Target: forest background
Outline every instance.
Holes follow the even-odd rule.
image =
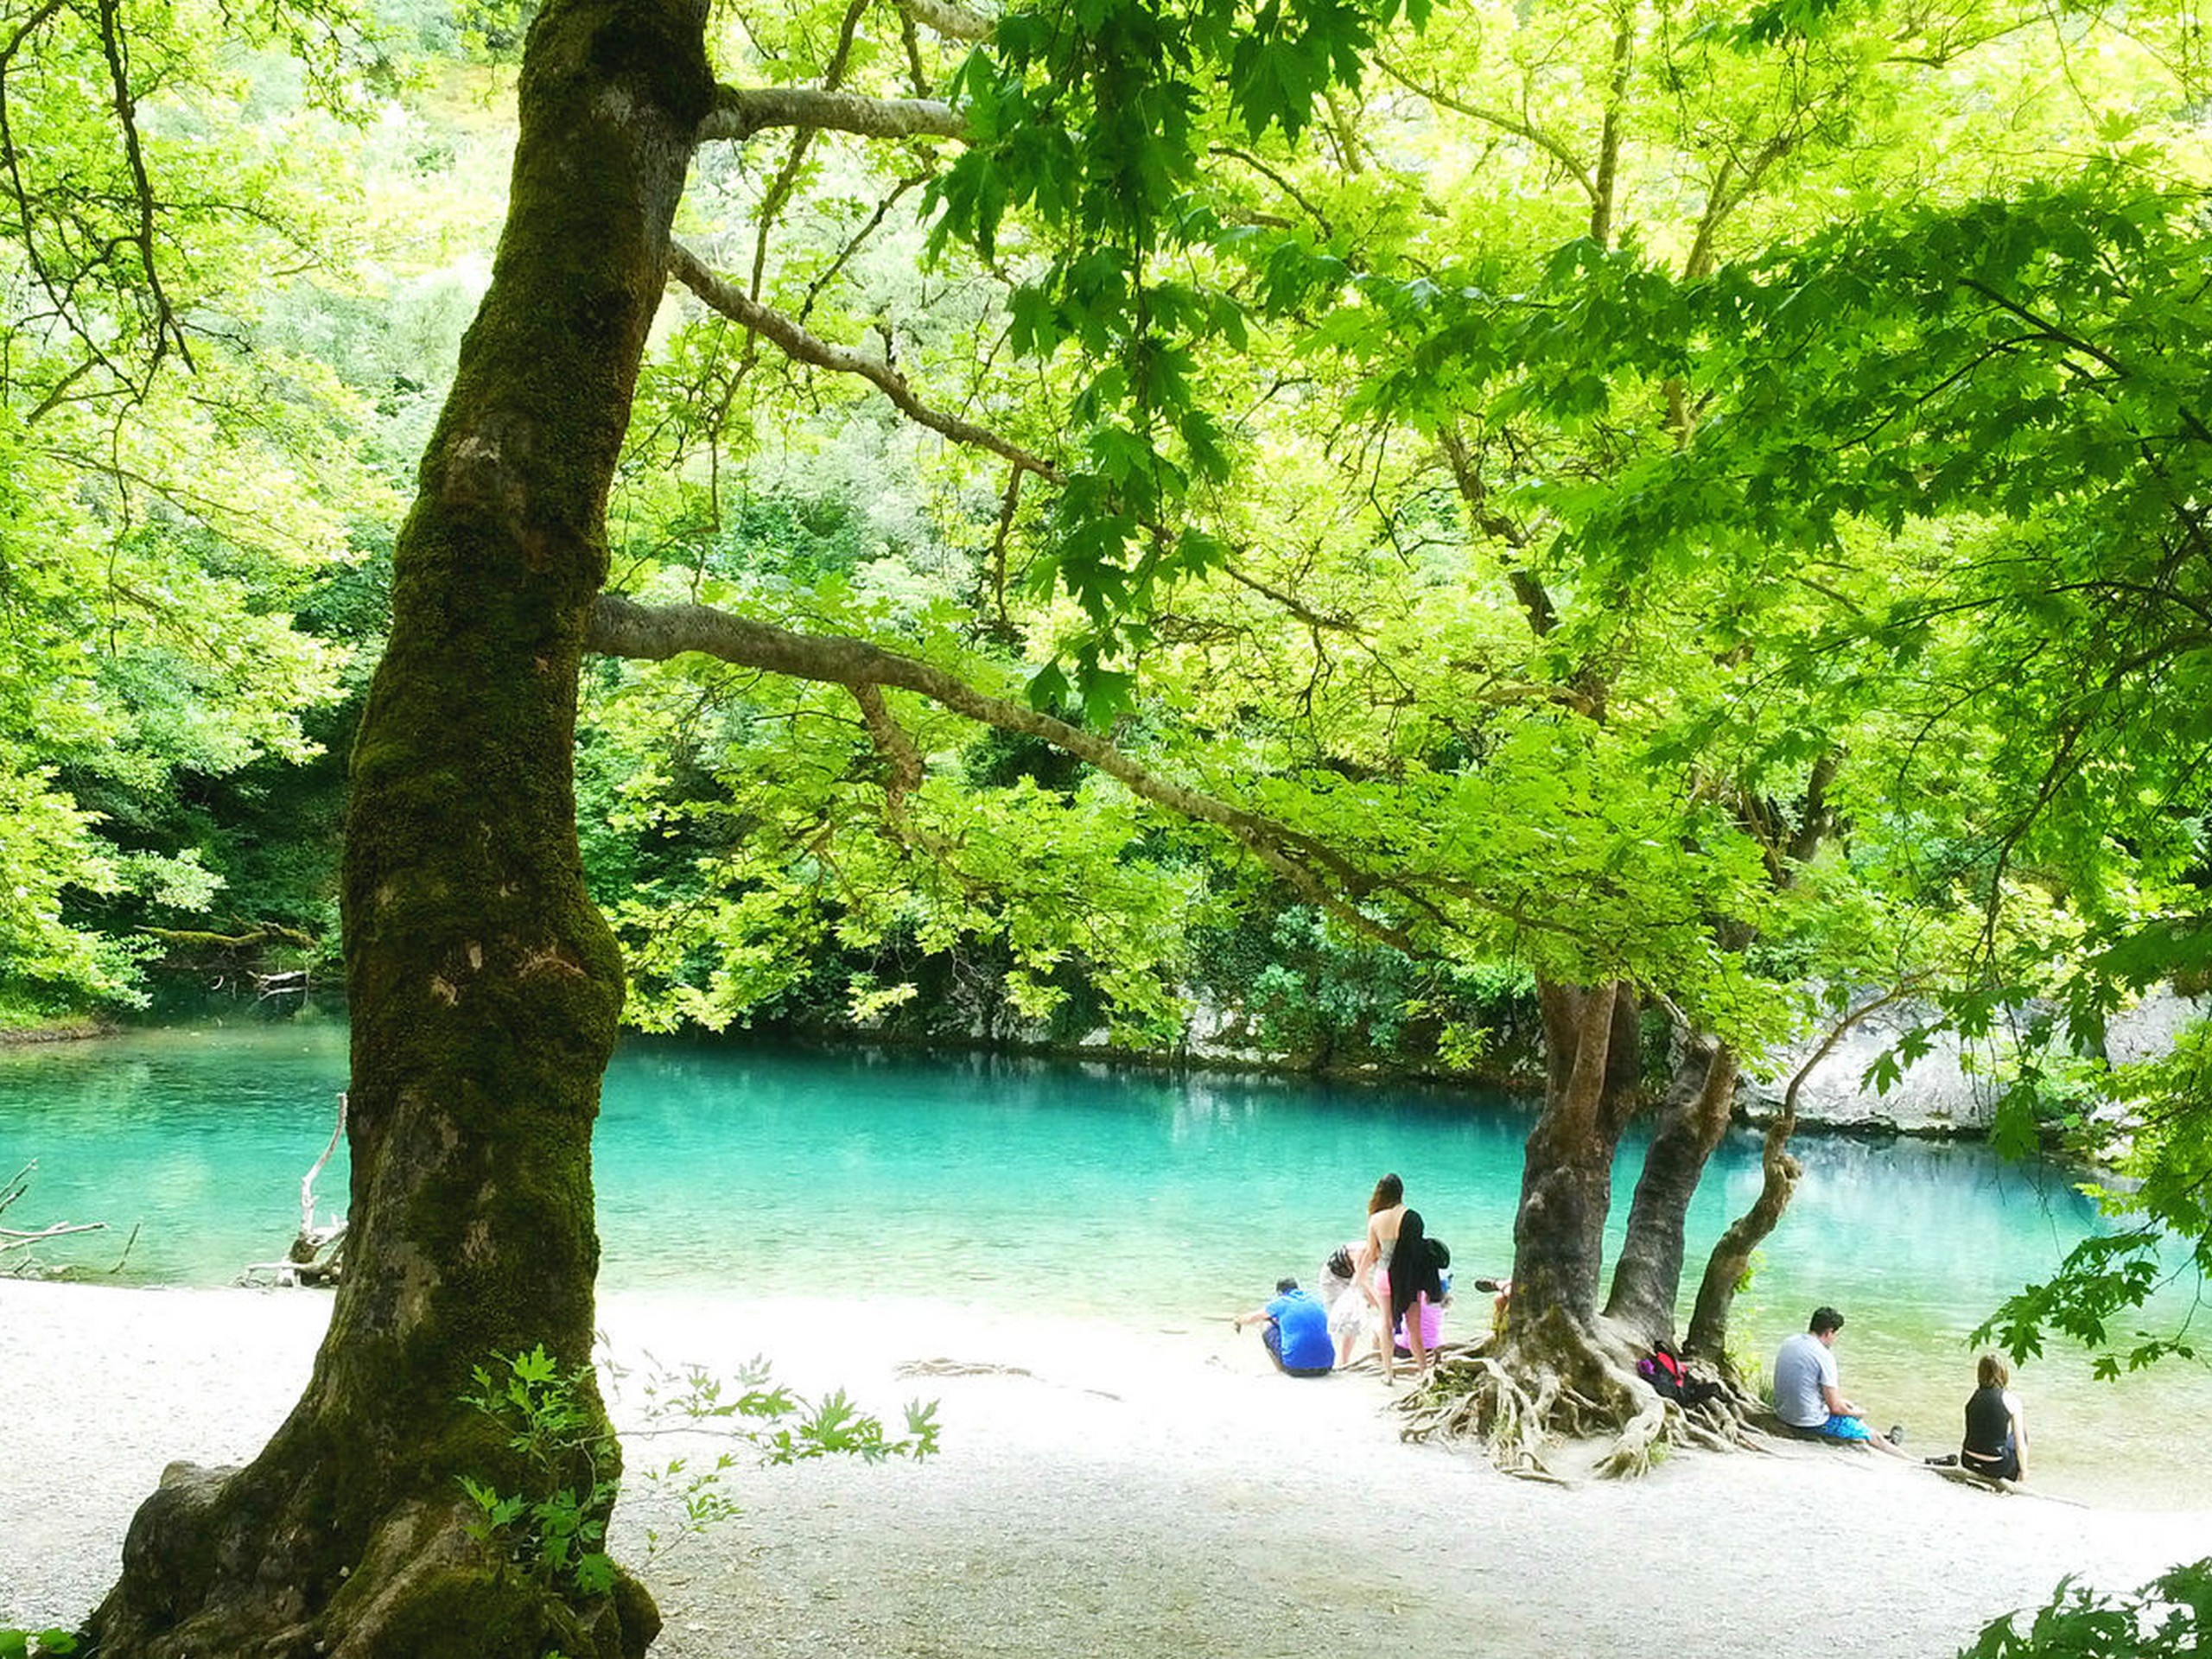
[[[1052,190],[1048,156],[942,179],[939,143],[888,155],[811,132],[730,152],[687,200],[690,238],[747,273],[736,319],[696,303],[664,319],[613,506],[617,588],[727,604],[778,625],[876,639],[1103,731],[1149,765],[1232,800],[1387,841],[1401,906],[1451,907],[1465,849],[1421,845],[1420,820],[1447,817],[1499,876],[1439,944],[1364,899],[1233,855],[1037,736],[938,718],[884,744],[853,699],[747,671],[601,658],[586,689],[578,770],[587,867],[626,945],[636,1026],[847,1021],[898,1034],[1176,1046],[1198,1008],[1300,1064],[1528,1065],[1547,931],[1636,963],[1656,904],[1756,929],[1725,1020],[1751,1048],[1821,1025],[1804,988],[1899,977],[2015,1007],[2166,907],[2192,866],[2190,801],[2141,728],[2120,734],[2195,647],[2156,630],[2174,592],[2065,579],[2054,551],[2131,433],[2092,374],[2137,378],[2080,319],[2026,315],[2043,285],[2126,283],[2100,236],[2142,264],[2187,215],[2202,159],[2197,22],[2077,9],[1808,6],[1731,12],[1468,14],[1373,45],[1361,22],[1262,67],[1296,121],[1255,136],[1255,110],[1184,112],[1205,180],[1166,199],[1185,281],[1054,269],[1050,227],[998,227],[1007,199]],[[0,1027],[334,963],[345,754],[388,609],[390,538],[488,264],[504,189],[521,12],[397,6],[295,35],[139,47],[149,118],[127,153],[41,105],[43,7],[26,13],[11,53],[16,305],[10,332],[10,445]],[[736,48],[796,81],[932,80],[832,9],[735,16]],[[1726,312],[1793,258],[1827,338]],[[1929,327],[1973,375],[1879,400]],[[2044,582],[2032,637],[1967,652],[1993,607],[2025,600],[2024,569]],[[1158,365],[1096,360],[1121,307],[1167,340]],[[1729,323],[1795,367],[1789,386],[1745,384]],[[2180,325],[2132,291],[2126,323],[2159,353]],[[123,211],[148,169],[175,181],[145,226]],[[1988,315],[1928,318],[1946,277]],[[963,260],[945,232],[964,213],[988,248]],[[1683,462],[1694,434],[1726,497]]]
[[[896,652],[995,709],[838,686],[823,665],[601,655],[583,681],[576,763],[584,865],[626,951],[628,1024],[652,1030],[751,1025],[1185,1052],[1193,1038],[1293,1063],[1541,1077],[1543,979],[1647,987],[1641,1067],[1655,1091],[1689,1038],[1723,1039],[1746,1066],[1886,995],[1929,1013],[1869,1079],[1886,1088],[1947,1021],[1978,1044],[2001,1140],[2101,1135],[2099,1103],[2187,1095],[2199,1039],[2148,1071],[2103,1064],[2101,1020],[2146,987],[2201,982],[2202,564],[2195,386],[2204,42],[2192,8],[1802,4],[1268,13],[1211,107],[1163,101],[1136,130],[964,63],[982,16],[797,6],[734,11],[720,49],[776,82],[886,94],[936,111],[887,144],[804,124],[705,156],[679,232],[700,281],[658,323],[610,507],[613,589]],[[23,8],[5,54],[12,275],[0,730],[0,1029],[321,975],[334,963],[346,757],[389,610],[391,548],[503,209],[525,8],[395,7],[130,30],[120,12]],[[1214,44],[1154,26],[1141,49],[1188,59]],[[98,86],[136,124],[67,104]]]
[[[2150,1283],[2160,1226],[2207,1254],[2204,1037],[2137,1068],[2104,1062],[2101,1022],[2134,994],[2202,979],[2207,621],[2203,33],[2193,9],[1826,3],[1482,8],[1080,4],[1008,12],[850,6],[741,9],[709,25],[720,69],[763,86],[714,101],[664,270],[690,295],[655,325],[614,470],[574,755],[584,870],[624,951],[629,1022],[655,1029],[786,1018],[1175,1044],[1196,1001],[1238,1002],[1281,1050],[1479,1059],[1515,1022],[1543,1027],[1548,1107],[1523,1205],[1586,1204],[1630,1103],[1665,1090],[1686,1137],[1715,1134],[1740,1065],[1908,995],[1971,1039],[2000,1037],[1999,1134],[2072,1131],[2140,1182],[2113,1200],[2143,1219],[2012,1319],[2018,1345],[2050,1322],[2092,1339]],[[0,667],[0,993],[11,1024],[138,997],[150,959],[251,969],[268,945],[327,950],[344,756],[380,645],[409,467],[428,451],[412,531],[436,570],[483,451],[441,452],[432,429],[497,217],[520,15],[125,8],[51,0],[9,10],[0,60],[14,310],[3,361],[6,656]],[[400,668],[395,734],[499,726],[515,686]],[[1597,1266],[1575,1225],[1521,1243],[1516,1283],[1587,1323]],[[440,786],[387,736],[369,771],[404,816]],[[1612,1306],[1673,1311],[1680,1229]],[[518,798],[553,787],[522,743],[492,755]]]

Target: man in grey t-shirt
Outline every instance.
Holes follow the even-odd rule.
[[[1834,1308],[1824,1306],[1814,1310],[1807,1332],[1786,1338],[1777,1355],[1772,1378],[1775,1412],[1786,1425],[1834,1440],[1864,1444],[1902,1458],[1910,1457],[1888,1439],[1870,1430],[1856,1408],[1841,1395],[1833,1346],[1844,1317]]]

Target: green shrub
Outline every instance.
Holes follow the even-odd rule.
[[[2049,1603],[2032,1612],[2006,1616],[1990,1624],[1959,1659],[2193,1659],[2208,1651],[2208,1639],[2212,1639],[2212,1558],[2178,1566],[2138,1591],[2111,1598],[2096,1595],[2069,1578],[2061,1581]]]

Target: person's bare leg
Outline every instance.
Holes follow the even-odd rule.
[[[1870,1431],[1867,1443],[1877,1450],[1909,1462],[1918,1463],[1919,1459],[1885,1436]]]

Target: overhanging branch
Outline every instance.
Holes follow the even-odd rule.
[[[904,377],[887,363],[819,339],[794,321],[753,299],[709,269],[681,243],[671,244],[670,273],[710,308],[775,345],[794,360],[862,378],[879,388],[911,420],[957,442],[990,451],[1024,468],[1057,480],[1061,474],[1048,462],[993,431],[924,403]]]
[[[697,129],[698,142],[741,141],[765,129],[795,127],[890,139],[941,137],[964,140],[969,134],[965,116],[943,99],[891,99],[806,87],[741,88],[718,86],[714,106]]]
[[[899,0],[899,10],[916,22],[946,38],[978,42],[988,38],[995,26],[995,20],[982,12],[951,0]]]
[[[853,690],[893,687],[917,694],[948,709],[1004,732],[1036,738],[1089,763],[1144,799],[1186,818],[1220,829],[1309,900],[1360,931],[1413,954],[1420,954],[1410,935],[1357,909],[1354,899],[1396,885],[1284,824],[1161,777],[1098,734],[976,688],[943,669],[850,637],[805,635],[699,605],[646,607],[619,596],[603,594],[594,603],[586,639],[587,649],[607,655],[658,661],[695,652],[745,667]]]

